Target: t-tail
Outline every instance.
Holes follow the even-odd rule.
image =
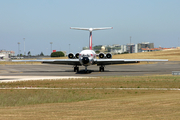
[[[112,29],[113,29],[113,27],[109,27],[99,28],[81,28],[71,27],[70,29],[83,30],[89,31],[90,32],[89,41],[89,49],[92,50],[92,31],[99,30]]]

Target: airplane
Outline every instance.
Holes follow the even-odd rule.
[[[91,65],[95,65],[99,66],[99,70],[100,72],[104,72],[104,68],[106,65],[117,64],[135,63],[147,61],[148,62],[164,62],[169,60],[163,59],[112,59],[112,54],[110,53],[105,54],[103,53],[96,54],[94,50],[92,50],[92,31],[99,30],[113,29],[113,27],[94,28],[84,28],[72,27],[69,29],[81,30],[85,30],[90,32],[89,37],[89,50],[83,50],[79,53],[73,54],[74,53],[69,53],[68,55],[68,59],[60,59],[36,60],[11,60],[14,62],[39,62],[51,64],[58,64],[73,65],[74,67],[74,72],[79,72],[79,66],[84,66],[85,68],[85,72],[88,72],[87,67]],[[99,57],[99,59],[96,58]]]

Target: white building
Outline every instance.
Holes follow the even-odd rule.
[[[16,55],[15,54],[15,52],[13,51],[9,51],[1,50],[0,53],[0,60],[9,60],[11,57],[12,56]]]

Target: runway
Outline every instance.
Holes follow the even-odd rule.
[[[27,80],[28,79],[32,79],[32,78],[36,79],[40,78],[40,80],[43,76],[43,79],[52,79],[50,78],[58,79],[64,77],[72,77],[70,78],[79,77],[91,77],[110,76],[133,76],[152,75],[156,75],[171,74],[173,70],[174,71],[180,71],[180,62],[159,62],[154,64],[134,65],[110,65],[105,67],[105,71],[103,72],[99,72],[99,67],[95,65],[91,66],[88,67],[88,73],[84,73],[84,67],[80,65],[80,71],[77,73],[73,71],[73,66],[66,65],[50,64],[30,65],[0,65],[0,81],[17,80],[19,80],[23,78]]]

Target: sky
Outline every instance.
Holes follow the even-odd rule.
[[[93,31],[92,38],[93,45],[110,45],[117,44],[124,45],[130,42],[130,35],[131,37],[131,42],[136,44],[142,42],[153,42],[156,47],[175,47],[180,46],[180,6],[180,0],[0,0],[0,50],[11,50],[15,51],[15,54],[18,54],[18,42],[20,42],[20,52],[24,54],[24,37],[25,39],[25,50],[26,54],[30,51],[32,55],[36,55],[42,52],[46,55],[50,55],[51,51],[51,46],[50,42],[52,42],[52,50],[72,52],[74,53],[82,51],[82,47],[89,46],[89,31],[73,30],[69,27],[83,27],[87,28],[92,27],[113,27],[113,29],[107,30]]]

